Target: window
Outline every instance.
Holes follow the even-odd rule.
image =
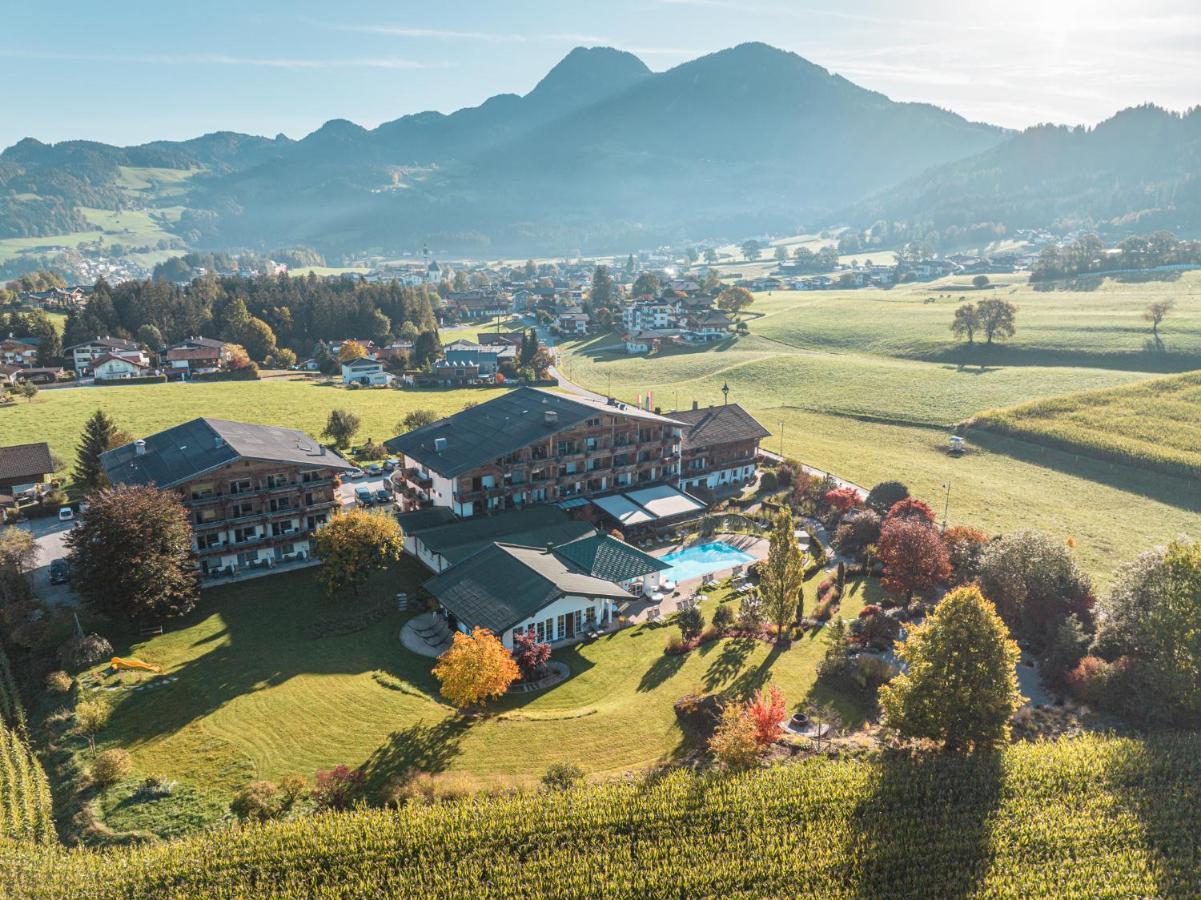
[[[286,473],[274,473],[267,476],[265,480],[267,488],[272,489],[287,486],[289,483]]]
[[[545,627],[545,623],[541,621],[536,623],[536,638],[537,642],[542,643],[546,641]]]
[[[556,634],[558,639],[563,639],[566,635],[566,616],[560,613],[557,617]]]
[[[576,610],[573,615],[573,626],[574,624],[573,632],[578,633],[582,631],[583,615],[583,610]]]
[[[270,508],[272,512],[286,511],[292,509],[292,497],[282,497],[280,498],[272,499],[270,502]]]
[[[253,490],[253,484],[252,480],[248,478],[231,481],[229,494],[234,495],[248,492]]]
[[[255,539],[259,536],[257,526],[236,528],[234,534],[234,543],[242,543]]]
[[[234,504],[231,508],[231,517],[234,518],[251,515],[255,512],[253,503],[249,501],[244,501]]]
[[[595,624],[596,618],[596,612],[595,607],[589,606],[584,612],[584,621],[589,625]]]
[[[200,509],[196,513],[196,520],[198,524],[210,523],[218,520],[219,512],[216,508]]]
[[[214,532],[197,537],[198,547],[202,550],[224,545],[224,535],[220,532]]]
[[[215,485],[211,483],[200,483],[192,485],[191,494],[192,499],[202,499],[216,496]]]

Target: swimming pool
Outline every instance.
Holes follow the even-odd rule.
[[[669,564],[671,568],[660,573],[661,580],[683,581],[740,565],[744,565],[756,561],[755,557],[724,542],[712,542],[691,547],[662,556],[662,561]]]

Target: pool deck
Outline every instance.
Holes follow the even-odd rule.
[[[726,568],[678,583],[675,591],[658,603],[642,598],[624,606],[623,612],[631,621],[637,623],[647,621],[651,610],[658,608],[660,617],[666,617],[676,612],[680,601],[699,592],[701,584],[707,580],[720,580],[729,575],[732,569]],[[749,535],[721,533],[686,543],[679,543],[647,551],[653,556],[660,557],[693,546],[716,542],[723,542],[752,556],[757,560],[766,559],[770,543],[765,539]]]

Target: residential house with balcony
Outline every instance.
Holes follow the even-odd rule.
[[[147,355],[136,342],[105,336],[63,349],[64,356],[72,359],[73,368],[79,376],[92,375],[95,362],[108,358],[114,357],[128,360],[141,367],[148,367],[150,362]]]
[[[194,547],[203,576],[210,578],[242,572],[265,572],[278,564],[306,562],[312,558],[311,535],[328,521],[337,506],[333,479],[353,466],[300,430],[199,417],[102,454],[100,460],[112,484],[154,485],[177,492],[187,510],[194,532]]]
[[[224,341],[200,337],[191,337],[168,348],[163,357],[167,374],[179,374],[182,378],[190,375],[205,374],[219,371],[230,358],[230,345]]]
[[[703,407],[694,402],[692,409],[669,412],[666,416],[683,424],[680,475],[677,483],[681,490],[704,488],[713,491],[728,486],[743,484],[755,478],[760,441],[771,434],[737,403]]]
[[[403,460],[393,477],[404,511],[432,505],[449,507],[458,517],[472,517],[540,503],[552,503],[678,479],[681,423],[662,415],[615,402],[609,403],[523,387],[387,441],[386,446]]]

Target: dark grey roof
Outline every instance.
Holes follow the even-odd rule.
[[[191,337],[172,345],[171,349],[193,347],[220,350],[225,347],[226,342],[221,340],[205,338],[206,337]]]
[[[391,452],[402,453],[446,477],[454,477],[580,423],[593,416],[604,414],[651,420],[659,423],[676,424],[671,419],[629,406],[611,406],[605,403],[526,387],[522,387],[438,421],[384,442]],[[435,438],[446,438],[446,447],[440,452],[434,449]],[[546,412],[554,412],[558,420],[549,426],[545,420]]]
[[[562,544],[594,533],[593,527],[587,523],[573,520],[562,510],[552,505],[536,505],[525,509],[506,512],[497,515],[454,519],[448,523],[405,525],[402,516],[402,529],[421,540],[427,550],[440,556],[452,565],[463,561],[495,541],[524,546],[543,548],[550,544]]]
[[[10,481],[21,478],[41,477],[54,471],[54,467],[47,442],[40,442],[4,447],[0,447],[0,479]]]
[[[592,576],[561,555],[551,550],[516,546],[505,543],[492,543],[468,559],[426,582],[424,586],[443,606],[469,627],[482,626],[498,634],[531,617],[558,598],[569,594],[590,597],[627,599],[631,596],[614,582]]]
[[[304,466],[349,469],[353,466],[336,453],[323,447],[315,440],[300,430],[206,418],[197,418],[149,436],[145,440],[145,453],[138,455],[136,442],[101,454],[101,461],[111,483],[140,484],[156,483],[159,487],[171,487],[238,459],[275,461]]]
[[[399,515],[397,519],[404,534],[409,535],[417,535],[430,529],[455,522],[457,518],[448,507],[440,506],[430,506]]]
[[[770,436],[769,432],[737,403],[719,406],[671,412],[666,415],[685,424],[682,446],[685,450],[751,439],[760,439]]]
[[[568,543],[556,548],[556,552],[593,576],[617,582],[622,582],[643,576],[651,572],[666,570],[670,565],[610,535],[597,533]]]
[[[106,336],[97,338],[64,348],[64,352],[70,352],[81,347],[85,347],[98,346],[121,350],[135,350],[139,349],[139,344],[133,341]]]

